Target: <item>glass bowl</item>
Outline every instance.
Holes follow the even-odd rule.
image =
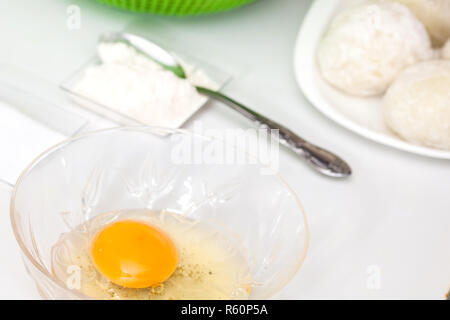
[[[51,263],[51,249],[61,234],[102,213],[133,208],[165,209],[202,222],[224,226],[231,231],[245,252],[252,280],[250,299],[266,299],[274,295],[292,279],[302,264],[308,247],[309,233],[305,214],[297,195],[277,174],[267,175],[260,165],[251,160],[252,156],[245,151],[226,145],[225,151],[241,155],[240,161],[205,161],[195,157],[195,152],[217,146],[218,140],[179,130],[143,127],[123,127],[94,132],[72,138],[53,147],[39,156],[23,172],[13,190],[10,209],[12,227],[23,256],[27,270],[36,283],[42,297],[48,299],[89,299],[78,291],[69,289],[64,282],[53,275]],[[181,146],[193,146],[193,158],[179,158]]]

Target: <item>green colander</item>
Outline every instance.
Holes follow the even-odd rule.
[[[96,0],[109,5],[128,10],[165,15],[176,15],[180,16],[205,14],[228,10],[254,1],[256,0]]]

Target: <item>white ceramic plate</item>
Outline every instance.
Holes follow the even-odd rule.
[[[403,140],[390,131],[384,124],[381,109],[381,98],[359,98],[344,94],[326,83],[321,77],[316,61],[316,48],[331,20],[337,13],[346,7],[366,1],[364,0],[315,0],[312,5],[304,21],[297,39],[294,57],[294,69],[297,81],[306,98],[321,112],[334,121],[346,128],[373,141],[395,148],[420,155],[443,159],[450,159],[450,151],[435,149],[413,144]]]

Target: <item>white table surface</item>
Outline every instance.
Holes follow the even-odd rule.
[[[182,30],[204,45],[195,48],[200,54],[211,52],[210,61],[234,72],[236,78],[224,91],[293,129],[302,136],[339,154],[352,165],[354,175],[346,181],[329,180],[316,174],[290,154],[283,152],[280,159],[281,173],[300,196],[308,215],[311,232],[310,248],[305,263],[297,275],[276,297],[281,299],[352,298],[410,298],[443,299],[450,285],[450,163],[409,154],[378,145],[345,130],[322,116],[304,99],[295,82],[292,67],[294,42],[302,20],[311,1],[289,0],[261,0],[242,9],[229,13],[193,19],[164,19],[176,30]],[[103,7],[92,0],[16,0],[0,2],[0,27],[2,39],[0,62],[19,66],[58,84],[92,55],[98,33],[107,30],[118,30],[141,16]],[[38,298],[31,281],[22,268],[8,220],[7,204],[2,204],[0,270],[0,285],[0,298]],[[203,123],[204,127],[248,127],[248,121],[214,102],[194,117]],[[81,7],[81,30],[69,31],[66,26],[67,9],[72,3]],[[85,113],[91,122],[90,129],[111,126],[109,122]]]

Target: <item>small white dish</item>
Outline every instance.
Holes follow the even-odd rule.
[[[188,112],[184,111],[183,113],[178,115],[173,120],[169,117],[163,119],[158,123],[147,122],[139,118],[121,112],[110,106],[94,100],[77,92],[74,88],[76,85],[85,75],[86,70],[91,67],[102,64],[101,58],[97,55],[90,59],[82,66],[61,83],[60,87],[67,95],[71,99],[80,106],[86,109],[121,125],[130,126],[140,125],[151,126],[160,126],[173,129],[178,129],[210,100],[205,98],[203,103],[193,106]],[[134,34],[144,37],[156,43],[169,51],[183,64],[183,68],[189,77],[193,82],[201,84],[207,87],[213,87],[218,90],[222,89],[232,78],[228,73],[202,59],[183,52],[175,50],[163,41],[154,41],[151,37],[134,32]]]
[[[316,48],[331,20],[336,14],[345,8],[366,1],[364,0],[315,0],[312,5],[303,23],[296,42],[294,57],[294,71],[299,86],[312,105],[329,118],[346,128],[364,137],[379,143],[401,150],[429,157],[444,159],[450,159],[450,151],[435,149],[413,144],[403,140],[388,129],[384,123],[381,108],[381,97],[367,98],[360,98],[344,94],[327,83],[322,78],[316,60]]]

